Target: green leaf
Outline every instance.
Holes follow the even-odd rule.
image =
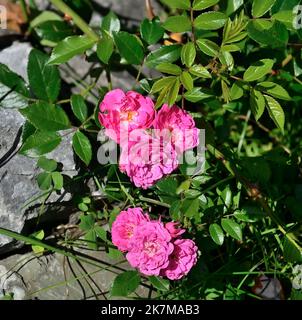
[[[203,78],[207,78],[211,79],[212,77],[208,70],[204,67],[200,65],[193,65],[189,70],[190,73],[195,76]]]
[[[184,95],[185,99],[191,102],[195,103],[202,100],[207,99],[212,97],[212,95],[206,92],[205,92],[203,88],[197,88],[197,87],[190,91],[187,91]]]
[[[64,63],[68,61],[75,56],[83,53],[87,50],[91,48],[92,48],[96,41],[84,35],[82,36],[72,36],[68,37],[59,43],[58,44],[53,50],[50,58],[48,62],[49,65],[56,64],[60,64]]]
[[[188,67],[188,68],[192,66],[195,60],[196,56],[196,52],[195,45],[191,42],[189,42],[183,46],[181,52],[181,57],[182,63]]]
[[[222,227],[225,232],[235,239],[239,241],[242,241],[242,231],[240,225],[234,221],[230,219],[222,219],[221,222]]]
[[[119,32],[121,27],[120,22],[118,18],[114,12],[111,11],[103,18],[101,26],[102,31],[106,31],[107,32],[111,35],[113,35],[114,32]]]
[[[31,19],[30,26],[32,28],[34,28],[47,21],[62,21],[62,17],[61,17],[57,14],[51,11],[44,11],[36,17],[32,20]]]
[[[70,123],[68,118],[65,112],[62,108],[55,105],[46,103],[41,101],[31,105],[24,109],[20,110],[23,116],[24,116],[38,129],[42,131],[55,131],[62,130],[70,128]]]
[[[150,45],[157,43],[163,36],[164,34],[164,30],[159,19],[157,17],[152,20],[145,18],[141,24],[140,29],[141,36],[143,40],[144,40]]]
[[[41,157],[40,157],[37,163],[37,166],[42,169],[46,171],[51,172],[55,170],[56,170],[57,166],[58,165],[56,161],[51,159],[47,159],[47,158],[43,156]]]
[[[93,250],[97,250],[98,247],[97,242],[97,237],[96,233],[94,229],[89,230],[85,235],[85,239],[88,247],[89,248]]]
[[[178,78],[176,78],[174,82],[168,91],[167,96],[166,102],[167,102],[169,106],[173,106],[177,99],[180,87],[180,82]]]
[[[37,179],[38,185],[41,190],[46,190],[50,189],[52,181],[52,177],[51,173],[47,172],[43,172],[39,174],[38,173]]]
[[[244,92],[243,87],[239,81],[237,81],[232,85],[230,93],[231,99],[232,100],[237,100],[241,98],[243,96]]]
[[[264,97],[266,101],[266,106],[269,112],[269,114],[271,118],[279,129],[284,133],[285,115],[283,110],[281,106],[275,99],[270,96],[264,95]]]
[[[80,217],[81,223],[79,225],[80,229],[84,231],[88,231],[92,229],[94,229],[95,224],[95,220],[93,216],[94,215],[88,214],[89,215],[82,214]]]
[[[283,243],[283,247],[284,257],[286,261],[294,263],[302,263],[302,251],[292,242],[291,242],[286,236]],[[294,235],[295,234],[290,233],[289,235],[293,237],[296,241],[297,240]]]
[[[236,11],[244,4],[244,0],[229,0],[227,4],[226,14],[229,16]]]
[[[174,16],[168,17],[168,19],[163,23],[163,27],[167,30],[171,32],[177,32],[179,33],[189,31],[192,29],[191,21],[190,20],[186,15],[181,15],[183,16]]]
[[[82,122],[83,122],[87,119],[88,115],[88,109],[84,99],[83,96],[74,94],[74,95],[71,96],[71,105],[73,113],[74,113],[78,120],[79,120]]]
[[[63,187],[63,175],[59,172],[52,172],[52,174],[51,175],[54,186],[55,189],[57,190],[61,190]]]
[[[97,48],[97,55],[100,60],[105,64],[108,64],[114,50],[114,43],[111,37],[105,34],[102,38],[98,43]]]
[[[190,1],[191,0],[160,0],[166,5],[167,5],[172,8],[181,9],[189,10],[191,6]]]
[[[68,37],[73,35],[73,31],[72,27],[65,22],[63,21],[47,21],[43,23],[38,25],[35,29],[36,32],[39,37],[43,40],[51,41],[52,42],[57,43],[63,40]]]
[[[216,4],[221,0],[194,0],[193,5],[193,9],[196,10],[203,10],[215,5]]]
[[[244,206],[241,211],[237,212],[234,214],[235,218],[239,220],[244,222],[253,223],[258,221],[264,218],[265,216],[262,211],[258,207],[254,206]]]
[[[182,71],[182,69],[178,66],[174,64],[168,63],[161,63],[156,67],[156,71],[157,70],[161,72],[173,75],[180,75]]]
[[[127,271],[118,275],[115,279],[113,283],[112,287],[110,291],[111,296],[118,296],[125,297],[132,293],[138,288],[140,281],[140,276],[137,271]]]
[[[262,115],[265,109],[265,105],[266,105],[265,99],[261,92],[253,89],[251,91],[250,99],[250,103],[251,109],[253,113],[256,120],[258,121]]]
[[[25,108],[28,104],[28,99],[30,96],[27,86],[24,80],[20,76],[13,72],[5,65],[0,63],[0,107],[9,108]]]
[[[39,230],[41,231],[37,231],[29,236],[39,240],[43,240],[45,236],[45,234],[43,230]],[[41,246],[38,246],[34,245],[33,244],[32,249],[36,255],[37,254],[44,252],[45,248]]]
[[[265,13],[271,9],[274,4],[275,4],[276,0],[253,0],[252,13],[253,17],[257,18],[262,17]]]
[[[291,98],[286,90],[281,86],[275,83],[271,82],[262,82],[257,84],[256,89],[260,91],[264,92],[274,97],[279,99],[291,101]]]
[[[278,21],[275,21],[273,24],[269,22],[267,25],[262,22],[264,21],[257,20],[253,20],[248,23],[247,30],[249,37],[260,44],[264,45],[268,45],[274,48],[284,47],[287,45],[289,36],[288,37],[288,32],[285,25]]]
[[[78,131],[74,134],[72,142],[73,146],[73,147],[76,153],[83,162],[88,166],[92,158],[92,148],[89,140],[82,132]]]
[[[95,224],[94,229],[98,237],[105,242],[107,241],[107,234],[106,230],[103,227],[96,225]]]
[[[59,72],[56,66],[50,66],[46,64],[49,58],[47,55],[35,49],[30,52],[28,64],[28,74],[29,82],[34,94],[39,98],[46,101],[53,102],[56,100],[59,94],[61,83]]]
[[[21,148],[19,152],[20,154],[25,155],[29,157],[38,157],[40,156],[48,153],[55,149],[60,143],[61,141],[61,137],[54,132],[40,132],[38,131],[29,137],[25,142]]]
[[[151,284],[157,289],[164,292],[169,290],[170,283],[169,280],[164,279],[160,277],[153,276],[149,276],[149,278],[148,278]]]
[[[167,63],[172,63],[179,59],[181,50],[181,46],[179,45],[171,45],[169,46],[163,46],[156,50],[152,52],[148,55],[146,60],[146,64],[149,68],[153,68],[155,69],[160,63],[164,63],[169,62]]]
[[[270,59],[263,59],[259,61],[255,63],[254,63],[245,71],[243,79],[249,82],[258,80],[264,77],[264,76],[272,71],[272,68],[274,64],[274,61]]]
[[[151,93],[155,93],[160,91],[167,87],[172,85],[173,84],[174,84],[176,78],[171,76],[167,76],[169,77],[165,77],[161,79],[160,79],[153,84],[151,91]]]
[[[273,15],[272,14],[272,19],[274,19],[278,21],[283,23],[287,28],[289,30],[295,30],[293,23],[294,19],[295,19],[295,15],[293,11],[294,10],[285,10],[287,11],[282,11],[278,12]]]
[[[144,52],[141,43],[137,37],[127,32],[120,32],[118,33],[114,33],[114,40],[117,47],[122,57],[126,59],[129,64],[130,64],[140,65],[144,58]]]
[[[206,39],[198,39],[197,42],[197,44],[201,51],[207,55],[213,57],[218,56],[220,49],[220,48],[217,44],[210,40]]]
[[[198,198],[193,200],[189,199],[185,199],[182,205],[181,210],[184,215],[188,218],[192,218],[196,216],[197,215],[199,211],[199,207],[200,203]]]
[[[215,223],[210,225],[209,230],[211,236],[214,242],[218,245],[222,245],[224,241],[224,235],[223,231],[219,225]]]
[[[184,71],[180,76],[180,80],[184,87],[189,91],[193,90],[194,85],[193,80],[189,72],[188,71]]]
[[[223,27],[228,17],[224,14],[225,13],[212,11],[213,12],[207,12],[200,15],[194,20],[194,24],[195,28],[199,29],[208,30],[214,30],[219,29]]]

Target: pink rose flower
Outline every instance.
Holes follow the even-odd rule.
[[[146,275],[159,275],[161,270],[169,265],[169,256],[173,251],[174,247],[171,241],[170,233],[167,231],[162,223],[158,221],[149,221],[151,222],[146,222],[140,225],[136,228],[133,236],[130,241],[131,245],[131,250],[127,253],[126,257],[132,267],[138,268],[140,272]]]
[[[119,144],[121,140],[127,139],[129,131],[139,128],[148,128],[152,125],[155,115],[154,105],[152,100],[148,97],[145,97],[138,93],[131,91],[125,93],[120,89],[116,89],[109,92],[105,95],[104,99],[100,105],[99,121],[106,129],[106,134]]]
[[[127,174],[136,187],[140,187],[146,189],[150,187],[166,175],[172,173],[178,166],[177,155],[172,145],[170,144],[164,145],[157,139],[145,133],[142,133],[136,142],[131,142],[123,147],[122,150],[119,167],[121,171]]]
[[[179,224],[178,222],[169,222],[165,224],[165,227],[169,232],[172,238],[176,238],[185,233],[185,229],[182,229],[178,228]]]
[[[197,262],[197,252],[198,248],[192,240],[186,239],[178,239],[173,242],[174,246],[174,250],[169,259],[170,262],[166,269],[161,270],[160,275],[165,276],[171,280],[178,280],[185,276]]]
[[[149,221],[149,216],[143,213],[143,210],[140,208],[130,208],[125,211],[121,211],[119,215],[117,216],[115,221],[113,222],[111,231],[112,235],[112,243],[117,246],[119,250],[124,251],[128,251],[130,248],[129,244],[129,240],[133,237],[133,235],[137,226],[144,222]]]
[[[157,114],[154,123],[154,128],[160,130],[156,135],[160,135],[165,141],[170,141],[175,147],[178,153],[179,154],[187,150],[191,149],[195,147],[199,144],[199,129],[196,128],[194,119],[192,117],[189,113],[175,105],[170,107],[165,103]]]

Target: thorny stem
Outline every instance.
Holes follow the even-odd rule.
[[[97,33],[95,33],[83,19],[67,5],[61,0],[50,0],[50,1],[54,6],[65,14],[66,14],[71,17],[75,25],[81,30],[89,37],[97,42],[97,41],[101,40],[100,39]]]

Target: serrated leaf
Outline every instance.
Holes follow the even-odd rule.
[[[28,98],[30,98],[30,94],[26,84],[24,80],[18,75],[12,71],[5,65],[0,63],[0,107],[7,108],[25,108],[28,104]]]
[[[68,118],[65,112],[62,108],[55,105],[46,103],[41,101],[31,105],[28,107],[21,110],[20,111],[36,128],[42,131],[53,131],[64,130],[70,128],[70,123]]]
[[[56,66],[50,66],[46,64],[49,58],[46,54],[35,49],[30,52],[27,70],[28,74],[29,81],[31,88],[36,96],[41,99],[50,102],[54,102],[58,97],[61,85],[61,81],[60,77],[59,72]]]
[[[148,278],[152,285],[157,289],[164,292],[169,290],[170,283],[169,280],[154,276],[151,276]]]
[[[118,18],[114,12],[111,11],[103,18],[101,26],[101,30],[104,31],[108,32],[111,36],[113,33],[114,32],[119,32],[121,27],[120,22]]]
[[[185,99],[191,102],[195,103],[202,100],[207,99],[212,97],[212,94],[207,93],[203,88],[194,88],[193,90],[189,91],[187,91],[184,95]]]
[[[129,64],[130,64],[140,65],[144,58],[144,53],[143,48],[141,43],[136,36],[131,34],[127,32],[117,32],[119,33],[114,33],[114,40],[117,47],[122,57],[126,59]]]
[[[225,232],[235,239],[239,241],[242,241],[242,231],[240,225],[234,221],[230,219],[222,219],[221,222],[222,227]]]
[[[50,189],[52,181],[52,177],[51,173],[47,172],[43,172],[39,174],[38,173],[37,179],[36,177],[38,185],[41,190],[46,190]]]
[[[265,109],[265,103],[266,105],[265,99],[261,92],[253,89],[251,91],[250,99],[250,103],[251,109],[253,113],[256,120],[258,121],[262,115]]]
[[[20,154],[25,155],[31,157],[38,157],[40,156],[48,153],[55,149],[60,143],[61,141],[61,137],[59,136],[54,132],[40,132],[38,131],[29,137],[22,146],[19,152]]]
[[[63,175],[59,172],[52,172],[52,174],[51,175],[54,186],[55,189],[57,190],[61,190],[63,187]]]
[[[190,2],[190,0],[162,0],[160,1],[167,5],[171,7],[172,8],[182,9],[189,10],[191,5]]]
[[[253,0],[252,13],[253,17],[257,18],[261,17],[272,8],[273,5],[275,4],[276,0]]]
[[[194,0],[193,5],[193,10],[203,10],[215,5],[216,4],[221,0]]]
[[[198,39],[197,42],[196,42],[201,51],[207,55],[213,57],[218,56],[219,50],[220,52],[220,48],[217,44],[210,40],[206,39]]]
[[[172,45],[168,46],[163,46],[156,50],[150,53],[147,57],[146,61],[146,65],[150,68],[156,68],[157,65],[161,63],[172,63],[179,59],[181,50],[181,46],[179,45]]]
[[[219,29],[223,27],[228,17],[224,14],[225,13],[212,11],[213,12],[207,12],[200,15],[194,20],[194,24],[195,28],[199,29],[208,30],[215,30]]]
[[[57,166],[58,165],[56,161],[51,159],[47,159],[47,158],[43,156],[44,157],[40,157],[37,163],[37,166],[42,169],[46,171],[51,172],[55,170],[56,170]]]
[[[45,21],[44,23],[40,24],[36,27],[35,26],[35,30],[38,36],[44,41],[50,41],[56,44],[61,41],[68,37],[73,35],[73,30],[71,26],[65,22],[63,21]]]
[[[91,48],[92,48],[96,41],[84,35],[82,36],[72,36],[65,39],[59,43],[58,44],[53,50],[50,58],[48,62],[49,65],[56,64],[60,64],[64,63],[68,61],[75,56],[83,53],[87,50]]]
[[[105,34],[102,38],[98,43],[97,48],[97,55],[100,60],[105,64],[108,64],[114,50],[114,46],[113,39],[109,36]]]
[[[188,71],[184,71],[180,76],[180,80],[184,87],[189,91],[193,90],[194,85],[193,80],[189,72]]]
[[[291,98],[288,93],[282,86],[272,82],[262,82],[257,84],[256,89],[260,91],[264,92],[274,97],[279,99],[291,101]]]
[[[224,241],[224,235],[223,231],[219,225],[215,223],[210,225],[209,230],[211,236],[214,242],[218,245],[222,245]]]
[[[195,60],[196,56],[196,52],[195,45],[191,42],[189,42],[183,46],[181,52],[181,57],[182,63],[188,67],[188,68],[192,66]]]
[[[168,17],[168,19],[163,23],[163,27],[167,30],[171,32],[175,32],[179,33],[183,32],[190,31],[192,27],[190,19],[185,15],[181,15],[183,16],[174,16]]]
[[[156,93],[160,91],[165,88],[166,88],[171,85],[174,84],[176,78],[172,76],[170,76],[160,79],[153,84],[151,91],[151,93]]]
[[[111,296],[120,296],[125,297],[132,293],[133,292],[138,288],[140,281],[140,276],[137,271],[126,271],[116,277],[113,283],[112,287],[110,291]]]
[[[82,132],[78,131],[74,134],[73,138],[72,143],[74,149],[76,153],[83,162],[88,166],[92,158],[92,148],[89,140]]]
[[[71,104],[72,110],[76,117],[82,122],[83,122],[87,119],[88,115],[88,109],[84,99],[83,96],[74,94],[74,95],[71,96]]]
[[[161,23],[158,18],[156,18],[152,20],[145,18],[141,24],[140,29],[141,36],[143,40],[144,40],[150,45],[157,43],[163,36],[164,34],[164,29],[161,24]]]
[[[180,87],[180,82],[178,78],[176,78],[174,82],[167,92],[167,96],[166,100],[169,106],[173,106],[177,99]]]
[[[266,101],[266,105],[269,112],[269,114],[271,118],[279,129],[284,133],[285,115],[283,110],[281,106],[275,99],[270,96],[264,95],[264,97]]]
[[[156,67],[156,71],[157,70],[161,72],[173,75],[180,75],[182,71],[182,69],[178,66],[174,64],[168,63],[161,63]]]
[[[252,64],[245,72],[243,77],[244,81],[248,81],[249,82],[258,80],[264,77],[264,76],[272,71],[272,68],[274,64],[274,61],[270,59],[262,59],[257,62]]]
[[[207,78],[211,79],[212,77],[209,71],[204,67],[200,65],[193,65],[189,70],[190,73],[195,76],[203,78]]]
[[[258,19],[248,22],[247,30],[249,37],[260,44],[264,45],[268,45],[274,48],[285,47],[288,42],[288,38],[289,38],[287,29],[285,25],[278,21],[275,21],[273,24],[269,22],[268,27],[264,27],[263,21],[257,20]]]

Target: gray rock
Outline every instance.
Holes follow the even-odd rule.
[[[8,294],[13,293],[15,299],[22,300],[29,299],[52,300],[67,300],[96,299],[93,291],[97,294],[99,299],[111,299],[108,293],[116,275],[131,268],[127,262],[118,263],[118,267],[109,267],[108,264],[114,264],[120,261],[110,259],[104,251],[94,251],[80,250],[97,260],[97,265],[103,265],[103,267],[95,266],[81,261],[83,268],[73,259],[66,260],[63,255],[55,254],[37,257],[32,252],[25,255],[15,255],[5,259],[0,262],[0,300],[1,298],[1,292]],[[139,295],[146,298],[148,294],[148,288],[141,286],[135,291]],[[75,281],[75,277],[79,277],[79,281]],[[86,275],[90,274],[90,278]]]
[[[19,232],[23,229],[26,220],[34,217],[38,215],[38,210],[33,210],[28,215],[23,207],[24,204],[34,196],[38,195],[40,192],[35,178],[39,171],[36,165],[37,160],[17,154],[19,148],[21,143],[20,139],[21,129],[25,121],[24,117],[17,110],[0,108],[0,213],[0,226],[7,229]],[[0,62],[6,64],[11,69],[26,79],[27,77],[26,73],[28,57],[31,48],[30,44],[15,42],[12,46],[4,50],[0,54]],[[63,173],[73,177],[76,173],[70,134],[63,137],[62,142],[59,147],[47,156],[63,164]],[[0,253],[9,251],[15,248],[17,244],[10,239],[0,235]],[[69,193],[64,196],[53,194],[47,202],[56,202],[60,197],[60,201],[67,201],[70,197]],[[38,199],[33,205],[39,203]]]

